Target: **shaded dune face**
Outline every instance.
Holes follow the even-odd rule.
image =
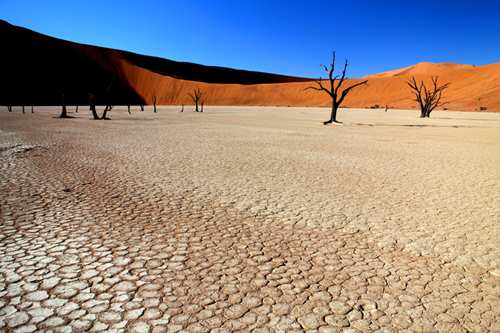
[[[153,91],[159,105],[194,104],[188,94],[198,87],[203,91],[205,105],[286,106],[331,106],[331,101],[326,93],[310,90],[302,91],[309,86],[315,85],[314,79],[296,77],[179,62],[117,50],[74,43],[50,37],[0,21],[0,41],[7,51],[0,54],[0,64],[2,71],[0,105],[61,105],[61,90],[65,91],[66,104],[87,104],[89,94],[95,95],[97,104],[129,105],[152,104]],[[342,106],[362,108],[374,106],[408,109],[417,108],[406,82],[413,75],[417,81],[430,82],[430,76],[439,76],[439,84],[451,82],[450,87],[443,92],[443,101],[450,103],[444,106],[450,110],[472,111],[481,107],[489,111],[500,111],[500,63],[476,67],[450,63],[435,64],[423,62],[410,67],[367,76],[368,84],[352,89]],[[349,79],[342,87],[359,83],[362,79]]]

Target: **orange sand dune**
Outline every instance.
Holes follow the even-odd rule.
[[[74,43],[54,38],[11,25],[0,19],[0,42],[7,52],[0,52],[0,68],[2,72],[0,83],[0,105],[60,105],[62,98],[60,91],[64,90],[66,104],[87,104],[89,93],[94,94],[99,104],[109,103],[113,105],[152,104],[152,95],[154,90],[158,105],[194,105],[188,94],[198,86],[204,93],[204,105],[288,106],[331,106],[331,100],[326,93],[305,88],[316,83],[310,79],[177,62],[165,59],[145,56],[123,51]],[[361,108],[375,106],[407,109],[418,108],[406,82],[411,76],[429,83],[431,76],[439,76],[439,84],[450,82],[450,87],[443,92],[443,100],[449,102],[445,107],[450,110],[474,111],[482,107],[489,111],[500,112],[500,63],[476,67],[470,65],[421,63],[407,68],[367,76],[368,86],[364,85],[352,90],[344,101],[343,106]],[[363,79],[351,79],[344,83],[343,88],[359,82]]]
[[[315,82],[301,82],[270,84],[240,85],[232,84],[210,84],[171,78],[147,71],[122,61],[122,69],[132,88],[150,105],[153,89],[158,97],[158,103],[167,105],[194,104],[187,94],[198,86],[205,94],[205,105],[243,105],[266,106],[331,106],[331,101],[327,93],[310,90],[302,91]],[[486,107],[486,111],[493,111],[500,112],[500,63],[476,67],[468,67],[436,73],[440,84],[451,82],[450,87],[443,92],[443,100],[450,103],[444,106],[450,110],[472,111],[480,107]],[[360,108],[370,107],[377,104],[381,107],[387,105],[391,108],[410,109],[417,107],[417,103],[411,100],[413,96],[406,82],[411,75],[402,76],[373,78],[369,79],[368,86],[363,85],[351,90],[344,102],[344,106]],[[430,74],[414,74],[416,80],[430,83]],[[361,81],[361,79],[351,79],[344,83],[346,87]]]

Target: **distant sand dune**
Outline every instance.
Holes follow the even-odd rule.
[[[0,67],[2,71],[0,105],[59,105],[62,97],[55,87],[64,89],[67,104],[87,104],[89,93],[95,94],[98,105],[110,100],[113,105],[142,104],[152,104],[151,95],[155,90],[159,105],[194,104],[187,94],[198,86],[205,94],[205,105],[278,106],[331,106],[331,100],[326,93],[310,90],[302,91],[307,87],[316,83],[311,79],[178,62],[111,49],[74,43],[50,37],[22,28],[14,26],[0,20],[0,42],[8,52],[0,52]],[[368,84],[352,89],[342,105],[346,107],[367,108],[374,106],[407,109],[418,109],[406,81],[412,76],[430,83],[430,76],[439,76],[439,83],[451,82],[450,87],[443,92],[443,101],[450,102],[445,107],[449,110],[475,111],[482,107],[489,111],[500,112],[500,63],[478,66],[444,63],[438,64],[423,62],[413,66],[367,76]],[[360,78],[345,82],[344,87],[360,82]],[[111,84],[110,95],[106,97],[106,92]]]
[[[320,106],[329,107],[331,102],[327,94],[311,90],[301,91],[315,82],[296,82],[272,84],[241,85],[229,84],[209,84],[192,81],[180,80],[150,72],[122,61],[121,68],[125,74],[131,87],[148,102],[152,101],[150,95],[154,89],[158,96],[158,103],[167,105],[188,104],[193,104],[187,93],[192,91],[198,85],[206,94],[206,105],[237,105],[260,106]],[[451,82],[450,88],[444,91],[442,100],[450,103],[444,106],[450,110],[472,111],[482,106],[487,108],[486,111],[500,111],[500,63],[478,67],[464,66],[457,69],[431,73],[439,76],[439,83]],[[368,86],[361,86],[351,91],[342,105],[349,107],[365,108],[377,104],[382,108],[387,104],[391,108],[410,109],[416,107],[416,102],[412,101],[412,95],[406,82],[409,77],[414,76],[418,81],[423,80],[430,83],[431,72],[422,74],[387,76],[369,78]],[[345,82],[346,87],[361,81],[361,79],[352,79]]]

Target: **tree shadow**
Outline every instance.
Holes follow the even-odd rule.
[[[376,127],[380,126],[399,127],[408,127],[413,128],[411,127],[420,128],[430,127],[439,128],[480,128],[481,126],[456,125],[444,125],[422,124],[374,124],[354,123],[350,123],[345,125],[356,126],[361,126]]]
[[[434,119],[451,120],[457,120],[474,121],[500,121],[500,119],[481,119],[463,118],[434,118]]]

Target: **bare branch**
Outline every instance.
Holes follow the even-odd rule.
[[[311,89],[319,91],[323,91],[327,92],[331,97],[331,92],[322,85],[321,80],[322,80],[320,77],[319,81],[317,81],[315,82],[319,85],[319,89],[318,87],[310,86],[303,89],[301,90],[303,91],[309,89]]]
[[[364,80],[366,81],[361,82],[350,87],[342,91],[341,98],[340,97],[338,104],[339,102],[339,106],[340,105],[350,90],[356,87],[364,84],[369,85],[367,84],[368,80]]]

